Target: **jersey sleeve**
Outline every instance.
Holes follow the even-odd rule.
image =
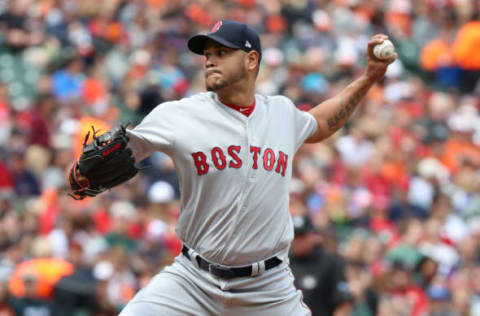
[[[318,125],[316,119],[308,112],[302,111],[297,108],[291,100],[285,97],[286,102],[289,104],[290,111],[294,113],[290,114],[293,115],[294,123],[294,133],[295,151],[297,151],[304,142],[308,138],[316,132]]]
[[[173,151],[175,130],[174,130],[177,113],[176,108],[176,102],[167,102],[159,105],[150,112],[142,121],[142,122],[133,129],[127,131],[130,137],[129,146],[133,151],[136,161],[138,162],[146,158],[154,152],[158,150],[170,155]]]

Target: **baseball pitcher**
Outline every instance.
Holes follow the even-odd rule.
[[[180,181],[181,197],[181,213],[175,230],[183,243],[182,252],[172,264],[156,275],[146,287],[139,291],[123,310],[120,316],[178,316],[182,315],[267,316],[289,315],[294,316],[311,315],[309,309],[302,301],[302,293],[294,287],[292,274],[288,264],[289,245],[293,238],[293,226],[289,211],[289,188],[294,154],[304,142],[313,143],[322,141],[343,126],[372,85],[383,77],[388,66],[397,56],[384,60],[377,59],[373,53],[373,47],[387,39],[386,35],[376,35],[370,39],[367,49],[367,65],[364,73],[336,96],[318,105],[309,112],[301,112],[287,97],[255,95],[255,83],[262,55],[261,43],[258,34],[247,25],[235,21],[223,20],[216,23],[209,34],[192,36],[187,43],[192,52],[205,56],[204,72],[207,91],[176,101],[159,104],[135,129],[127,130],[121,126],[100,136],[93,135],[94,141],[84,147],[83,154],[68,173],[73,197],[80,199],[86,196],[94,196],[133,177],[138,172],[135,163],[160,150],[173,158]]]

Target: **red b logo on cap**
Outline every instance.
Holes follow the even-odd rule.
[[[214,32],[218,31],[222,24],[222,21],[219,21],[215,23],[215,24],[210,31],[210,33],[214,33]]]

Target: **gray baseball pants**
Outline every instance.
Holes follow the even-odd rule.
[[[309,308],[303,303],[301,291],[297,290],[293,284],[294,278],[288,265],[283,263],[266,271],[262,274],[254,277],[245,277],[230,279],[222,279],[196,267],[181,253],[175,260],[173,264],[165,268],[153,278],[147,286],[138,292],[122,311],[119,316],[273,316],[312,316]]]

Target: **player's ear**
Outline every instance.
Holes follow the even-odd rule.
[[[256,69],[259,62],[259,55],[257,51],[251,51],[246,54],[247,69],[249,70],[253,70]]]

